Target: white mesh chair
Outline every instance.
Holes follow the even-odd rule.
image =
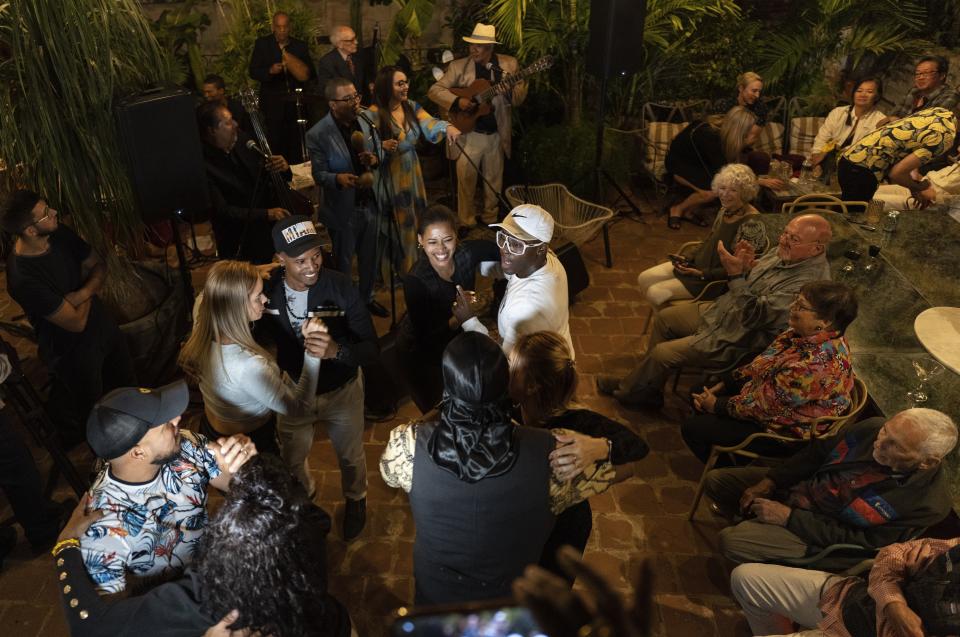
[[[551,244],[554,248],[564,243],[571,242],[580,247],[602,230],[607,268],[612,267],[612,261],[607,224],[614,216],[613,209],[584,200],[574,195],[562,184],[552,183],[534,186],[514,185],[505,189],[505,196],[513,208],[526,202],[541,206],[554,217],[556,227]]]

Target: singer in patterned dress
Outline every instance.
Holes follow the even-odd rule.
[[[387,66],[379,71],[374,84],[374,105],[363,113],[361,121],[367,148],[381,158],[382,166],[375,176],[374,190],[382,211],[392,206],[398,224],[400,249],[394,253],[400,272],[407,272],[417,260],[416,243],[417,216],[427,207],[425,186],[416,146],[421,137],[434,144],[440,143],[445,138],[453,144],[461,132],[445,121],[436,119],[417,103],[408,99],[409,82],[405,73],[395,66]]]

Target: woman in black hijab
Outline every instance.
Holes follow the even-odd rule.
[[[381,472],[387,484],[408,491],[417,532],[414,544],[415,604],[428,604],[473,601],[510,595],[510,584],[528,564],[536,564],[559,511],[607,488],[613,472],[603,467],[592,474],[594,478],[562,483],[553,478],[548,460],[555,440],[549,431],[516,425],[510,420],[509,375],[508,363],[500,347],[486,335],[469,331],[452,340],[443,355],[444,396],[439,411],[426,415],[423,421],[394,428],[381,462]]]

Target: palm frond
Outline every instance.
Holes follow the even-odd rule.
[[[526,33],[523,25],[527,12],[528,0],[491,0],[485,12],[492,24],[496,27],[497,37],[499,41],[512,48],[517,48],[522,45]]]

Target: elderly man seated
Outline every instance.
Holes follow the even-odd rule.
[[[947,415],[931,409],[915,408],[900,412],[885,422],[883,418],[872,418],[844,429],[839,436],[815,441],[781,465],[771,469],[758,467],[716,469],[707,474],[705,489],[719,513],[751,517],[720,532],[721,552],[733,562],[765,562],[804,557],[836,543],[847,543],[874,549],[913,538],[926,528],[945,519],[953,506],[941,460],[957,445],[957,426]],[[835,558],[829,564],[840,568],[849,563],[849,558]]]
[[[820,215],[810,214],[793,217],[781,234],[777,245],[756,260],[752,246],[744,241],[739,242],[732,255],[718,242],[717,248],[720,260],[729,278],[728,291],[713,304],[697,303],[677,305],[657,313],[647,354],[638,366],[625,378],[599,376],[597,382],[600,393],[614,396],[622,405],[636,407],[660,407],[663,403],[662,389],[670,369],[685,366],[719,368],[729,366],[749,354],[760,353],[787,325],[790,306],[804,284],[811,281],[831,279],[826,250],[832,235],[830,224]]]
[[[929,538],[891,545],[881,550],[866,581],[858,577],[842,577],[827,572],[766,564],[743,564],[734,569],[731,578],[731,591],[745,612],[753,635],[778,635],[793,632],[795,625],[806,628],[818,627],[819,631],[810,634],[827,637],[847,637],[853,635],[899,636],[957,634],[960,618],[956,594],[960,581],[960,537],[946,540]]]

